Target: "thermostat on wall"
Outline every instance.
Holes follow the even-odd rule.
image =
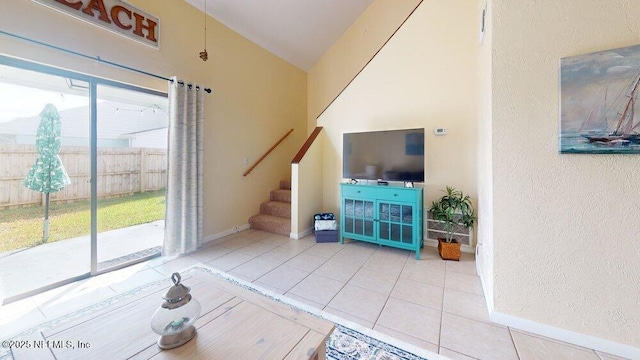
[[[437,135],[446,135],[447,133],[447,132],[446,128],[435,128],[434,130],[434,134]]]

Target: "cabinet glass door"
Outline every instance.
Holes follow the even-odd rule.
[[[344,226],[345,232],[369,237],[373,237],[374,202],[370,201],[351,199],[344,199]]]
[[[378,206],[379,222],[379,238],[383,240],[408,244],[412,244],[413,228],[413,205],[379,202]]]

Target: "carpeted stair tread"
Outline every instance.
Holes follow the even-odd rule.
[[[291,201],[291,190],[279,189],[277,190],[272,190],[270,193],[270,200],[272,201],[276,201],[290,203]]]
[[[280,184],[280,189],[291,190],[291,181],[289,180],[281,180],[279,186]]]
[[[276,201],[269,201],[267,202],[263,202],[260,206],[260,213],[268,215],[276,216],[286,218],[291,218],[291,203],[280,202]]]
[[[291,182],[288,180],[281,180],[279,184],[279,189],[270,191],[270,201],[264,202],[260,205],[260,213],[251,217],[248,222],[251,228],[284,235],[289,237],[291,230]]]
[[[250,228],[279,234],[289,236],[291,231],[291,220],[287,218],[263,214],[253,215],[249,220]]]

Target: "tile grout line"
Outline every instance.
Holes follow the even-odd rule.
[[[288,289],[281,289],[276,286],[271,285],[264,282],[260,282],[268,285],[278,289],[283,290],[284,290],[286,294],[290,290],[299,284],[311,275],[314,272],[309,272],[308,274]],[[287,266],[300,271],[306,272],[305,270],[297,269],[285,264],[286,263],[281,263],[280,265],[266,273],[257,279],[251,282],[254,283],[260,280],[260,279],[269,274],[273,272],[283,266]]]
[[[444,275],[443,288],[442,309],[440,313],[440,324],[439,328],[438,345],[438,353],[440,353],[440,349],[442,348],[442,335],[443,331],[442,330],[443,326],[444,310],[445,305],[444,302],[444,291],[446,288],[447,275],[446,277],[447,270],[446,263],[445,266]],[[462,354],[465,355],[467,354]]]
[[[395,289],[396,286],[399,279],[399,275],[398,278],[394,284],[394,285],[390,293],[387,297],[383,306],[374,322],[374,327],[377,325],[383,326],[385,325],[378,324],[378,322],[385,308],[386,308],[390,298],[391,298],[391,294]],[[404,271],[404,267],[403,265],[403,269]]]
[[[518,358],[519,359],[521,359],[520,352],[519,354],[518,348],[516,345],[516,343],[513,337],[513,334],[510,327],[507,327],[510,338],[515,351]]]
[[[320,310],[324,310],[327,306],[328,307],[331,302],[346,286],[353,279],[360,269],[362,269],[364,264],[377,250],[376,250],[366,258],[364,263],[358,269],[344,284],[336,293],[327,303],[326,305],[324,304],[320,304],[324,307]],[[317,276],[336,281],[339,281],[319,274],[316,274],[315,271],[323,265],[320,265],[320,266],[310,273],[307,277],[311,275],[311,274],[315,274]],[[345,250],[346,249],[342,249],[335,254],[331,257],[326,260],[325,263],[327,262],[338,254]],[[347,313],[348,314],[356,317],[358,318],[360,317]],[[314,300],[308,299],[307,300],[313,301]],[[294,295],[299,296],[301,295],[298,295],[294,294]],[[302,296],[301,297],[306,299],[306,298]],[[364,320],[366,319],[361,319]]]
[[[325,260],[326,261],[311,272],[303,279],[291,288],[285,292],[289,293],[291,289],[292,289],[311,275],[314,274],[321,277],[336,281],[339,281],[319,274],[316,274],[315,271],[339,253],[343,251],[345,249],[341,249],[340,251]],[[311,299],[292,293],[293,295],[298,296],[300,297],[319,304],[323,306],[323,308],[319,310],[324,310],[337,294],[346,286],[347,282],[345,282],[343,286],[336,293],[327,303],[326,305],[324,304],[319,303]],[[303,251],[303,252],[308,250],[309,249],[314,246],[311,246]],[[298,254],[294,257],[294,258],[302,253],[302,252]],[[287,260],[288,261],[292,259]]]
[[[387,296],[385,302],[376,319],[373,326],[374,328],[378,325],[386,328],[386,326],[378,323],[381,316],[389,301],[392,297],[391,293],[392,294],[396,287],[401,277],[402,273],[406,267],[409,261],[409,257],[408,255],[404,262],[403,267],[400,273],[397,277],[393,287],[390,292]],[[430,343],[430,342],[420,338],[413,336],[413,334],[408,334],[402,331],[394,330],[396,329],[388,328],[390,329],[411,337],[421,341],[426,341],[424,342]],[[436,345],[439,349],[439,344],[433,344]]]

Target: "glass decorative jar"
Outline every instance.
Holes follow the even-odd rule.
[[[196,334],[196,330],[193,324],[200,314],[201,307],[198,301],[191,296],[190,292],[190,288],[180,283],[181,279],[180,274],[176,272],[172,274],[171,278],[174,284],[163,297],[164,301],[154,314],[151,321],[151,327],[157,334],[161,335],[158,341],[159,347],[163,349],[169,349],[181,346],[191,340]]]

